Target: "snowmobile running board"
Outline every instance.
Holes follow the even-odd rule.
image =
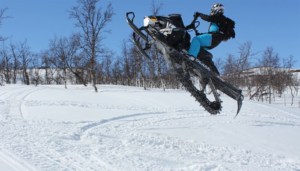
[[[219,90],[227,95],[237,101],[237,112],[234,118],[238,115],[241,109],[244,96],[242,95],[242,91],[236,88],[230,84],[226,82],[220,77],[213,74],[208,67],[198,60],[193,61],[189,60],[188,56],[185,55],[185,53],[180,52],[174,48],[169,46],[162,40],[163,36],[161,33],[157,32],[154,34],[145,29],[145,27],[143,28],[147,33],[147,34],[151,36],[154,42],[164,57],[168,61],[169,65],[172,65],[172,61],[174,62],[175,59],[180,59],[186,61],[187,65],[192,68],[200,72],[200,75],[208,76],[210,86],[213,90],[214,95],[216,100],[221,103],[215,89]],[[135,15],[133,12],[128,12],[126,15],[127,22],[134,32],[133,35],[133,40],[136,46],[140,53],[144,55],[147,59],[151,60],[151,59],[140,45],[140,39],[135,36],[137,35],[148,43],[148,38],[141,30],[137,28],[133,22]],[[204,107],[202,103],[200,103],[206,110],[212,114],[221,113],[221,105],[219,109],[208,109]],[[201,92],[196,90],[198,96],[202,96]],[[128,16],[132,13],[133,17],[131,20]],[[196,92],[190,92],[192,94]],[[173,66],[169,66],[172,68]],[[197,98],[193,95],[197,99]]]

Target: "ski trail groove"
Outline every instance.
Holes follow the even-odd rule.
[[[34,92],[41,90],[41,89],[36,90],[31,88],[24,88],[26,89],[14,90],[10,90],[6,93],[7,97],[4,100],[4,110],[1,110],[1,113],[6,115],[10,118],[5,117],[11,121],[17,119],[16,116],[21,117],[18,119],[24,122],[20,125],[20,123],[13,128],[15,129],[10,129],[8,126],[8,130],[13,130],[18,129],[21,135],[18,137],[14,136],[8,139],[16,139],[15,144],[5,145],[7,149],[8,146],[12,151],[22,157],[25,160],[19,162],[18,164],[25,168],[28,166],[27,162],[31,161],[31,163],[43,170],[47,168],[57,168],[54,170],[61,170],[58,168],[63,168],[69,170],[73,170],[67,167],[56,161],[44,155],[34,148],[36,146],[31,147],[30,143],[30,137],[33,135],[29,135],[28,130],[30,128],[30,124],[27,122],[22,113],[22,107],[21,109],[22,102],[27,96]],[[20,115],[11,114],[11,112],[15,112],[17,111]],[[24,144],[18,144],[18,142],[22,142]],[[13,166],[17,163],[12,163]],[[31,168],[30,170],[35,170]],[[21,138],[18,140],[20,136]],[[14,104],[17,103],[18,105]],[[56,166],[59,165],[59,167]],[[85,169],[80,169],[83,170]]]
[[[38,90],[31,91],[25,95],[25,96],[20,99],[20,105],[19,106],[20,114],[24,121],[25,120],[26,120],[24,117],[23,113],[22,112],[22,103],[25,98],[32,93],[35,92],[45,89],[43,88],[38,88]]]
[[[84,132],[88,131],[88,130],[109,122],[115,121],[127,118],[139,116],[154,115],[162,114],[166,114],[166,112],[154,112],[150,113],[140,113],[136,114],[126,115],[115,117],[109,119],[101,120],[100,122],[89,124],[81,128],[82,132]]]

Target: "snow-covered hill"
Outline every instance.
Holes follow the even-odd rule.
[[[189,170],[300,170],[300,109],[297,104],[292,107],[285,106],[278,101],[274,104],[268,104],[245,100],[239,116],[234,120],[237,103],[224,95],[220,96],[223,101],[223,110],[220,115],[213,116],[204,111],[187,92],[180,90],[168,90],[164,93],[162,90],[152,89],[145,91],[141,88],[121,86],[99,85],[99,93],[95,93],[91,87],[71,86],[67,90],[62,86],[37,86],[7,85],[0,88],[0,170],[10,171],[19,170],[88,170]],[[295,101],[300,102],[299,95]]]

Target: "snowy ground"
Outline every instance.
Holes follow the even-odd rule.
[[[169,90],[165,92],[153,89],[145,91],[141,88],[121,86],[111,86],[107,85],[99,86],[100,93],[95,93],[91,87],[71,86],[67,90],[62,86],[37,86],[7,85],[0,88],[0,171],[31,170],[122,170],[242,170],[300,170],[300,109],[297,104],[300,100],[299,95],[295,100],[295,105],[291,107],[283,105],[281,100],[277,100],[275,104],[268,104],[245,100],[241,112],[237,118],[233,120],[236,110],[236,102],[223,95],[221,97],[224,106],[221,115],[211,116],[201,108],[187,92],[179,90]]]

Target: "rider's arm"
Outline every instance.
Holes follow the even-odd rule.
[[[197,12],[196,15],[200,17],[201,17],[201,19],[206,21],[209,22],[218,22],[218,17],[214,15],[207,15]]]

